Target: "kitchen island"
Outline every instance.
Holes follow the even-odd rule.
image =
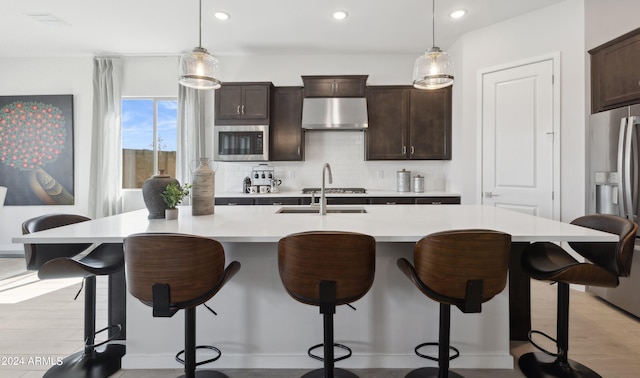
[[[288,296],[281,284],[277,266],[277,241],[289,233],[314,230],[335,230],[367,233],[376,238],[376,277],[370,292],[354,304],[357,312],[345,306],[338,307],[335,319],[335,340],[353,348],[353,356],[336,365],[353,368],[410,368],[436,364],[415,356],[412,349],[419,343],[438,340],[438,304],[425,297],[396,267],[398,257],[412,258],[413,243],[429,233],[451,229],[482,228],[498,230],[512,235],[514,254],[531,241],[617,241],[617,236],[498,208],[476,205],[371,205],[362,207],[367,213],[331,213],[324,216],[314,213],[277,213],[279,206],[218,206],[214,215],[193,217],[188,207],[181,208],[179,220],[148,220],[146,209],[14,238],[18,243],[97,242],[119,243],[129,234],[141,232],[177,232],[212,237],[223,243],[228,261],[239,260],[243,268],[208,304],[219,314],[215,317],[203,307],[198,309],[198,344],[217,345],[224,353],[214,365],[220,368],[315,368],[321,364],[305,355],[308,347],[322,341],[322,319],[317,307],[303,305]],[[526,330],[528,317],[513,316],[508,289],[485,304],[480,314],[462,314],[457,309],[452,311],[451,343],[460,349],[461,356],[452,362],[452,368],[513,368],[513,358],[509,353],[510,323],[521,323]],[[150,308],[127,294],[127,353],[123,360],[123,369],[179,367],[172,356],[183,347],[183,315],[181,311],[172,318],[152,318]],[[523,291],[521,286],[511,284],[511,290]],[[308,206],[296,206],[291,209],[308,209]],[[511,276],[520,274],[512,270]]]

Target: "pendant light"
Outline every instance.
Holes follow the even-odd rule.
[[[417,58],[414,65],[413,82],[414,87],[420,89],[426,89],[430,90],[442,88],[452,85],[454,80],[453,71],[453,63],[447,53],[435,46],[435,0],[432,0],[432,47],[428,50],[424,54]]]
[[[184,86],[199,89],[218,89],[222,84],[218,78],[219,72],[219,63],[217,59],[210,54],[207,50],[202,47],[201,39],[202,29],[202,0],[199,0],[199,45],[190,52],[181,56],[179,64],[179,83]]]

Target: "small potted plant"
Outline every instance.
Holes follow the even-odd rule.
[[[164,191],[160,194],[166,205],[165,214],[165,218],[168,220],[178,219],[178,210],[176,206],[180,204],[185,196],[189,195],[189,190],[192,186],[186,182],[182,187],[179,183],[171,183],[166,186]]]

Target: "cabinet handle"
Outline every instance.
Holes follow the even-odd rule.
[[[237,113],[239,116],[240,112],[240,105],[238,105],[237,108]]]
[[[234,202],[230,202],[226,205],[230,206],[234,206],[239,204],[235,202]]]
[[[438,201],[434,201],[430,204],[436,205],[440,205],[443,203]]]
[[[335,85],[335,93],[337,94],[339,91],[339,83],[336,82]]]
[[[405,155],[406,155],[406,146],[403,146],[402,149],[402,154]]]
[[[394,205],[397,203],[395,202],[386,202],[387,205]]]
[[[280,202],[273,202],[273,205],[282,206],[282,203]]]
[[[297,155],[300,156],[301,154],[301,148],[299,145],[297,148]]]
[[[244,116],[245,112],[245,105],[242,105],[242,109],[241,107],[242,110],[241,112]]]
[[[410,154],[413,155],[415,151],[414,146],[411,146],[411,150]]]

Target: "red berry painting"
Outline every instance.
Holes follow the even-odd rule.
[[[43,95],[41,96],[0,96],[0,185],[8,188],[5,205],[74,205],[73,184],[73,97],[69,95]]]

